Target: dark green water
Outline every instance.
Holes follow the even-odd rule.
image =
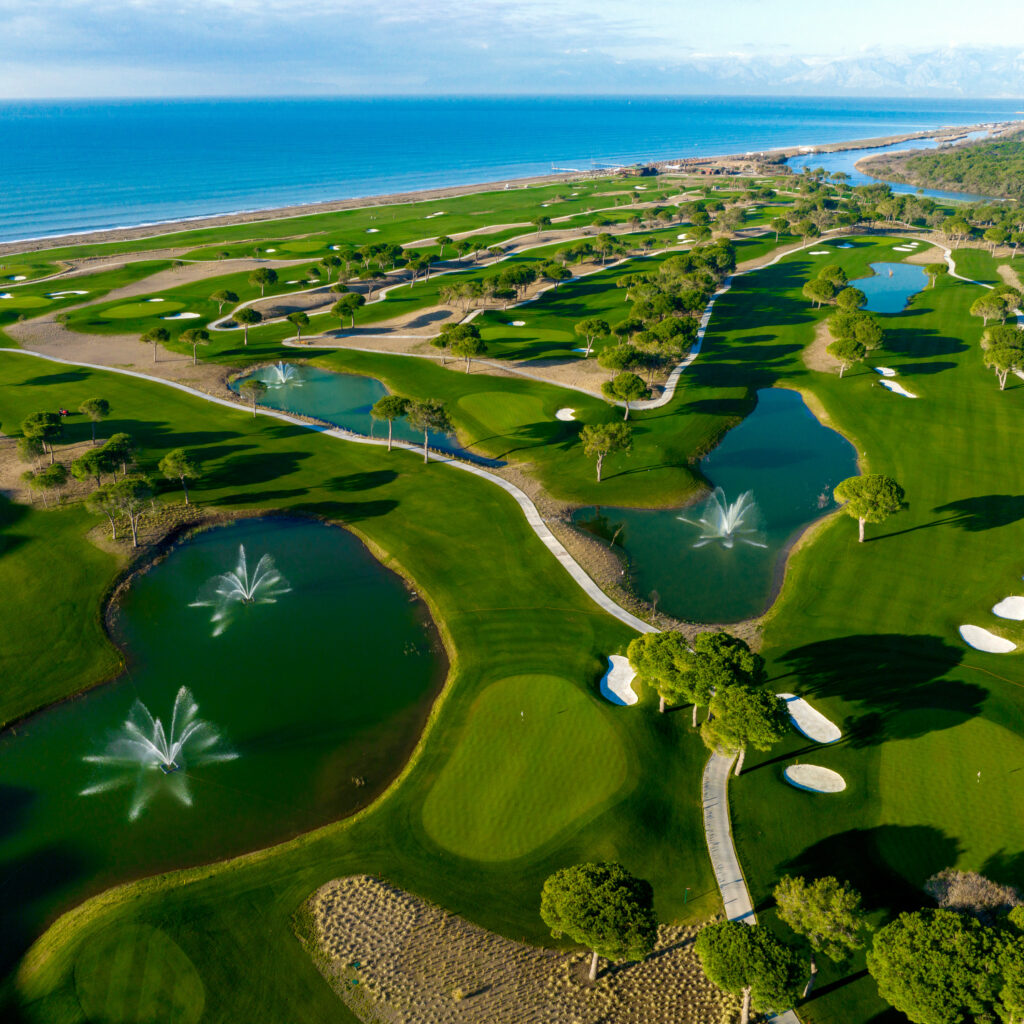
[[[6,968],[39,930],[45,916],[72,900],[124,879],[219,858],[270,844],[348,814],[370,802],[400,770],[414,746],[448,665],[425,606],[398,577],[383,568],[354,536],[341,529],[298,519],[254,519],[199,534],[135,581],[121,603],[116,623],[117,639],[129,653],[130,671],[119,681],[37,715],[0,737],[0,955]],[[101,753],[138,697],[168,725],[175,693],[188,685],[199,705],[199,717],[212,723],[237,760],[188,766],[174,784],[186,781],[193,805],[186,808],[170,794],[170,781],[158,776],[155,795],[135,821],[128,821],[134,786],[85,797],[79,792],[109,774],[109,769],[83,762],[84,755]],[[235,567],[240,543],[246,546],[251,562],[269,552],[292,589],[273,604],[244,606],[220,637],[211,636],[210,609],[189,607],[210,577]]]
[[[316,367],[291,365],[295,376],[285,384],[278,383],[274,367],[266,367],[233,382],[231,386],[236,392],[242,381],[254,376],[268,383],[268,389],[259,400],[260,404],[277,410],[305,415],[365,435],[387,438],[387,422],[374,420],[370,412],[372,405],[388,393],[382,382],[372,377],[329,371]],[[506,463],[481,456],[460,446],[454,437],[430,431],[428,438],[429,447],[487,466],[500,466]],[[393,432],[394,439],[423,445],[423,432],[414,431],[404,419],[394,421]]]
[[[928,284],[928,277],[922,266],[902,262],[898,263],[874,263],[869,266],[875,271],[874,276],[852,280],[848,283],[864,292],[868,300],[865,308],[871,312],[894,314],[904,310],[912,297],[924,289]]]
[[[840,435],[819,423],[797,392],[781,389],[759,390],[755,412],[727,434],[721,444],[700,463],[703,474],[722,490],[730,504],[746,491],[752,491],[758,514],[746,520],[757,532],[737,536],[731,549],[715,541],[696,548],[702,530],[679,519],[680,514],[695,520],[704,514],[703,503],[681,510],[649,510],[606,507],[578,509],[573,521],[609,541],[617,532],[616,541],[629,555],[634,586],[639,595],[649,600],[656,591],[660,608],[671,615],[694,622],[733,622],[760,614],[769,606],[781,577],[787,546],[810,522],[836,507],[830,495],[837,482],[857,473],[855,448]],[[743,538],[766,546],[754,547]]]

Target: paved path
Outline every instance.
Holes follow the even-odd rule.
[[[702,794],[705,834],[712,866],[721,895],[727,919],[756,925],[756,917],[733,843],[728,798],[728,782],[735,758],[713,753],[705,768],[702,784]]]

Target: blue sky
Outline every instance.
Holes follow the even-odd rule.
[[[690,58],[758,55],[780,60],[796,56],[835,58],[882,50],[889,54],[947,47],[1024,47],[1021,0],[976,0],[967,7],[962,0],[858,0],[856,6],[788,0],[417,0],[407,3],[341,0],[0,0],[0,97],[382,93],[605,92],[655,91],[660,79],[671,92],[675,65]]]

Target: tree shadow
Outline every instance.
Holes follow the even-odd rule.
[[[807,697],[836,698],[859,705],[859,714],[843,722],[844,742],[854,747],[872,746],[886,739],[912,738],[954,726],[978,715],[987,694],[984,688],[976,684],[942,678],[961,662],[962,652],[938,637],[882,634],[842,637],[821,641],[790,651],[782,659],[799,681],[797,691]]]
[[[1024,852],[1001,849],[986,859],[980,871],[982,875],[997,882],[1014,886],[1021,890],[1024,877]]]
[[[253,485],[272,482],[291,475],[297,471],[301,462],[311,456],[305,452],[286,451],[288,452],[260,452],[232,457],[222,462],[209,475],[208,482],[210,486],[243,485],[247,487]],[[250,494],[240,496],[242,500],[249,500]]]
[[[360,502],[332,502],[304,503],[297,507],[303,512],[347,523],[354,523],[387,515],[399,507],[399,502],[391,499],[378,499]]]
[[[337,477],[324,481],[324,488],[333,491],[347,492],[367,490],[386,485],[397,479],[398,473],[392,470],[377,470],[371,471],[359,472]]]
[[[808,847],[780,867],[780,873],[814,878],[832,876],[849,883],[861,893],[866,907],[890,909],[894,914],[934,904],[920,887],[928,877],[956,862],[962,851],[957,840],[934,827],[921,825],[882,825],[867,829],[852,829],[830,836]],[[903,861],[915,880],[911,880],[892,865],[895,857]]]
[[[25,379],[19,382],[18,386],[55,385],[75,383],[88,379],[90,373],[84,369],[75,369],[52,374],[41,375]]]
[[[988,495],[964,499],[936,507],[933,511],[952,513],[948,522],[964,530],[971,532],[982,532],[989,529],[1007,526],[1024,519],[1024,495]]]
[[[956,369],[958,364],[950,361],[937,361],[935,362],[929,362],[902,364],[899,368],[900,374],[927,375],[932,375],[949,370]]]

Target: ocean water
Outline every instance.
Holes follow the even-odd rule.
[[[12,102],[0,103],[0,241],[230,212],[547,173],[554,167],[581,168],[654,159],[753,151],[782,146],[816,144],[1014,117],[1020,101],[998,101],[682,97],[674,98],[438,98]]]

